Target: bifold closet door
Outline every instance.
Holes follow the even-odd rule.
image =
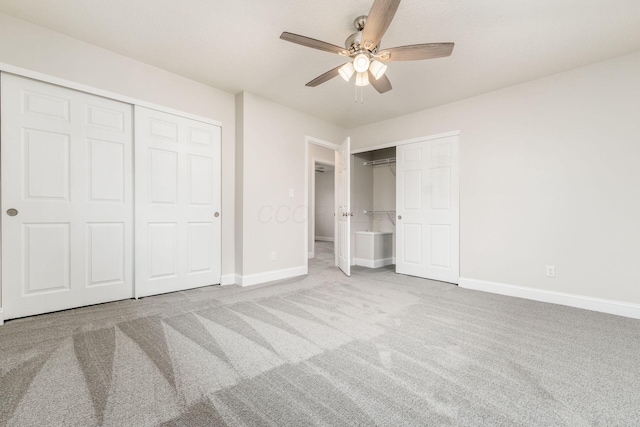
[[[135,106],[135,122],[136,254],[136,296],[140,297],[216,284],[220,284],[221,236],[221,192],[220,158],[221,130],[218,126]]]
[[[444,138],[397,146],[396,179],[396,208],[398,217],[396,223],[396,272],[426,278],[458,284],[459,278],[459,157],[458,136]]]
[[[133,214],[132,107],[126,104],[21,77],[3,73],[1,79],[2,259],[2,303],[6,319],[14,318],[133,297]]]

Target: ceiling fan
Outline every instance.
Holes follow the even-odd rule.
[[[380,93],[384,93],[392,89],[391,83],[385,75],[387,66],[384,62],[419,60],[450,56],[455,43],[433,43],[410,45],[386,49],[379,49],[380,41],[390,24],[400,4],[400,0],[375,0],[368,16],[360,16],[354,20],[354,25],[357,31],[346,39],[344,48],[335,45],[311,38],[287,32],[283,32],[280,37],[283,40],[324,51],[350,57],[350,61],[327,72],[308,82],[306,86],[315,87],[339,75],[348,82],[355,73],[356,77],[355,85],[362,87],[370,84]]]

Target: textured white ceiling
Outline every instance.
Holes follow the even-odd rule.
[[[282,31],[297,33],[339,45],[354,31],[351,21],[359,15],[368,13],[373,0],[137,0],[0,0],[0,11],[233,93],[245,90],[348,128],[387,119],[640,50],[640,1],[636,0],[458,0],[403,0],[394,20],[381,43],[383,47],[432,42],[456,42],[452,57],[425,61],[390,63],[387,73],[395,89],[381,96],[371,86],[364,89],[364,104],[354,103],[354,85],[337,78],[316,88],[305,88],[305,83],[345,61],[341,57],[279,40]]]

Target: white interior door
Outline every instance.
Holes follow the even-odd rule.
[[[337,203],[336,210],[337,219],[336,224],[336,241],[335,245],[337,257],[337,263],[340,269],[348,276],[350,276],[351,257],[350,228],[352,215],[350,205],[350,138],[347,138],[336,152],[335,156],[336,172],[335,190]]]
[[[396,271],[398,273],[438,280],[457,284],[459,280],[459,153],[458,136],[444,138],[397,146],[397,159],[396,198],[397,202]]]
[[[220,283],[221,241],[221,165],[220,160],[221,130],[218,126],[135,106],[135,117],[136,237],[136,297],[165,293]]]
[[[132,109],[130,105],[4,73],[1,77],[1,128],[2,210],[2,301],[6,319],[14,318],[133,297],[133,228]]]

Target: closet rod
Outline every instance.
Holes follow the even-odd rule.
[[[396,158],[394,157],[392,158],[380,159],[376,160],[366,161],[363,164],[366,166],[372,166],[385,165],[393,163],[396,163]]]

